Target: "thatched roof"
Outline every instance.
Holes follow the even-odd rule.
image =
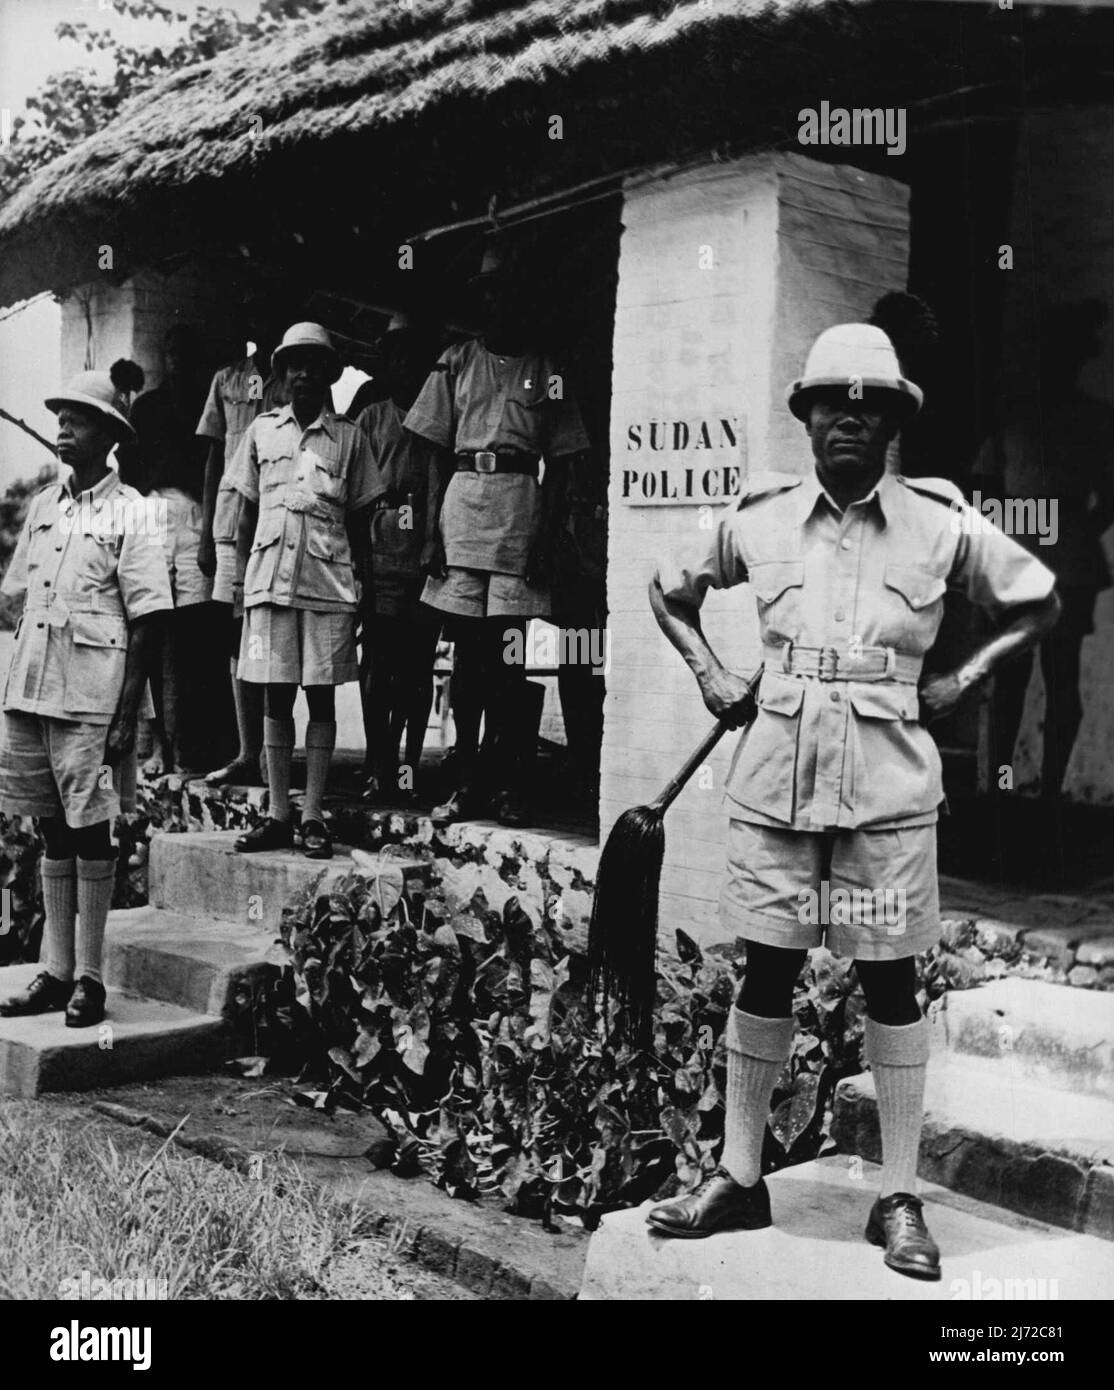
[[[98,246],[109,240],[130,263],[241,241],[247,228],[259,237],[313,234],[323,223],[358,220],[383,232],[383,250],[399,231],[484,209],[491,194],[522,196],[635,165],[728,147],[786,143],[796,132],[798,106],[824,98],[848,105],[897,104],[982,80],[997,80],[1010,65],[998,18],[983,6],[861,0],[414,0],[339,0],[321,15],[172,75],[127,105],[109,126],[45,168],[0,211],[0,302],[91,276]],[[564,117],[564,140],[548,139],[548,115]]]

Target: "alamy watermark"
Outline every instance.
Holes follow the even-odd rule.
[[[906,929],[906,892],[903,888],[892,889],[830,888],[829,881],[823,880],[819,892],[811,888],[799,890],[798,899],[798,920],[802,925],[871,926],[884,926],[887,935],[902,935]]]
[[[169,1299],[169,1287],[167,1278],[133,1277],[123,1277],[112,1279],[92,1275],[89,1270],[83,1270],[80,1275],[64,1278],[59,1281],[58,1298],[62,1300],[99,1301],[165,1301]]]
[[[611,633],[609,628],[579,628],[557,627],[549,623],[533,623],[524,633],[518,629],[507,629],[504,634],[504,660],[506,664],[555,669],[559,666],[590,665],[595,675],[607,676],[611,669]]]
[[[168,531],[167,503],[164,498],[150,496],[143,498],[120,498],[93,503],[85,496],[77,506],[71,504],[62,507],[59,519],[59,529],[64,534],[91,535],[101,540],[132,534],[146,537],[151,544],[161,544]]]
[[[950,1281],[949,1292],[950,1299],[962,1301],[1028,1301],[1057,1300],[1059,1296],[1059,1282],[1057,1278],[1003,1278],[984,1276],[980,1270],[973,1269],[970,1278],[955,1278]]]
[[[987,534],[995,530],[1011,536],[1020,535],[1036,536],[1040,545],[1054,545],[1058,538],[1058,499],[1013,497],[1004,499],[984,498],[977,489],[972,495],[970,507],[953,502],[950,523],[952,534]]]
[[[821,101],[819,108],[802,108],[798,114],[799,123],[798,140],[801,145],[885,145],[887,155],[902,155],[906,148],[906,110],[902,108],[853,108],[831,107],[827,101]]]

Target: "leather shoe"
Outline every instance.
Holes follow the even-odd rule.
[[[721,1231],[762,1229],[772,1225],[768,1188],[763,1179],[748,1188],[740,1184],[721,1165],[690,1194],[664,1202],[652,1208],[647,1215],[647,1223],[658,1233],[680,1238],[702,1238]]]
[[[31,982],[26,989],[19,994],[0,1002],[0,1016],[13,1017],[35,1015],[64,1008],[74,989],[73,981],[62,982],[43,970]]]
[[[65,1022],[66,1027],[85,1027],[94,1025],[104,1020],[106,993],[104,985],[84,975],[76,984],[66,1009]]]
[[[864,1234],[870,1243],[885,1248],[884,1263],[897,1272],[917,1278],[935,1280],[941,1278],[939,1249],[927,1230],[922,1214],[923,1202],[911,1193],[900,1192],[876,1199]]]
[[[289,821],[281,821],[269,818],[254,829],[238,837],[234,843],[235,851],[242,853],[261,852],[275,850],[292,849],[294,845],[293,824]]]

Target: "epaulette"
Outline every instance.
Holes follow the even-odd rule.
[[[752,475],[744,481],[743,490],[739,498],[737,509],[741,509],[759,497],[775,492],[787,490],[800,485],[803,479],[800,475],[768,471],[762,471]]]
[[[260,412],[255,418],[256,420],[277,417],[285,407],[274,407],[268,410]]]
[[[964,502],[965,498],[960,488],[952,481],[942,478],[911,478],[897,473],[897,481],[917,494],[929,497],[935,501],[950,507]]]

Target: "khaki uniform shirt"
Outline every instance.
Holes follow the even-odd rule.
[[[261,412],[276,409],[289,400],[284,383],[268,374],[264,376],[254,358],[246,358],[218,371],[213,378],[203,412],[196,431],[199,437],[223,442],[225,447],[225,472],[218,489],[213,520],[213,537],[216,548],[217,569],[212,596],[220,602],[233,603],[243,582],[243,574],[236,557],[236,541],[242,504],[241,494],[227,483],[227,468],[251,423]]]
[[[365,434],[351,421],[327,408],[303,431],[290,405],[260,415],[249,427],[225,474],[231,487],[260,508],[244,581],[244,607],[266,604],[322,611],[356,611],[357,601],[354,573],[344,516],[370,504],[376,492],[375,469]]]
[[[123,685],[128,642],[127,621],[173,607],[161,533],[165,523],[165,507],[124,485],[112,470],[101,482],[75,499],[68,483],[50,485],[35,495],[2,586],[3,594],[25,600],[3,696],[3,709],[107,725],[114,715]],[[147,696],[139,713],[147,718],[153,711]]]
[[[519,451],[550,459],[583,451],[590,445],[577,406],[557,365],[548,357],[535,353],[506,358],[488,351],[478,339],[448,348],[427,380],[405,420],[405,428],[452,452]],[[540,519],[540,488],[534,477],[516,474],[486,474],[466,471],[453,473],[446,491],[440,517],[447,565],[522,576]],[[562,399],[551,399],[550,382],[560,378]]]
[[[919,722],[916,683],[805,679],[778,669],[787,642],[809,647],[890,647],[917,670],[936,639],[949,587],[998,618],[1014,606],[1043,600],[1055,586],[1053,573],[1003,533],[970,526],[971,509],[956,486],[942,479],[912,479],[886,474],[870,494],[841,513],[815,477],[767,474],[753,480],[738,508],[725,515],[704,546],[660,570],[665,595],[698,606],[708,590],[749,582],[756,598],[766,661],[758,696],[759,714],[740,739],[726,788],[733,815],[744,820],[798,830],[877,828],[933,823],[943,794],[939,753],[930,734]]]
[[[436,453],[425,440],[403,428],[405,413],[391,398],[370,404],[358,417],[357,424],[368,439],[375,467],[376,505],[370,519],[372,567],[375,577],[415,579],[421,574],[421,554],[425,539],[426,509],[431,485],[435,485]],[[404,506],[411,508],[408,514],[401,512]]]

